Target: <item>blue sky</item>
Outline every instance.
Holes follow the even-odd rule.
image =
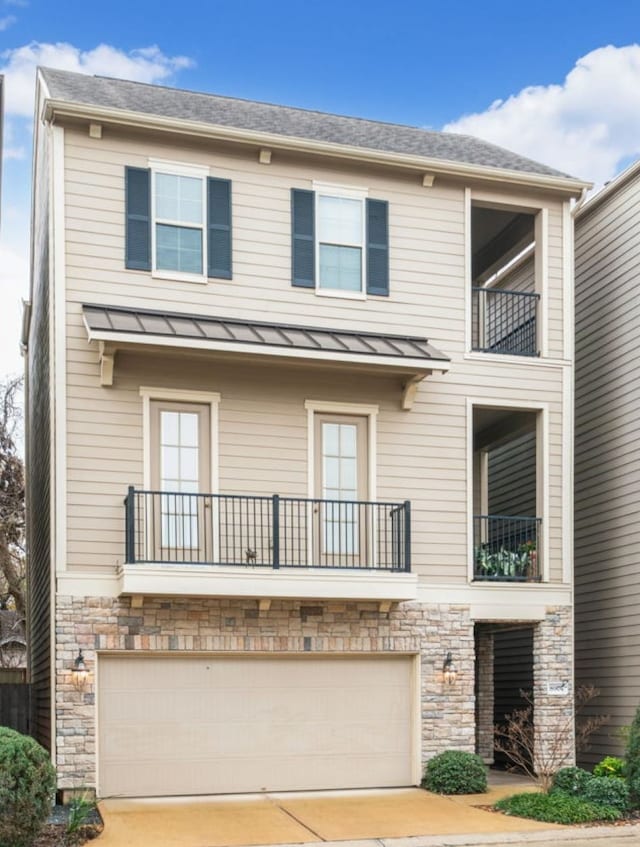
[[[85,71],[428,127],[474,133],[600,185],[640,154],[640,10],[637,2],[525,3],[397,0],[396,4],[329,0],[319,3],[241,0],[231,3],[182,1],[164,6],[144,0],[95,4],[73,0],[0,0],[0,70],[5,72],[7,93],[2,229],[0,247],[0,375],[21,368],[16,346],[20,296],[26,296],[31,114],[34,65],[39,63]]]

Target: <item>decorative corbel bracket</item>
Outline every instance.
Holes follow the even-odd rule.
[[[100,341],[99,344],[100,382],[101,386],[113,386],[113,375],[116,350],[114,346],[108,342]]]
[[[413,406],[419,383],[428,375],[424,373],[412,375],[402,386],[402,393],[401,406],[403,410],[411,410]]]

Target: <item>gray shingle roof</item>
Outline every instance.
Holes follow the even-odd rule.
[[[418,128],[234,98],[188,91],[116,79],[43,68],[42,72],[52,99],[97,107],[138,112],[151,115],[330,143],[367,149],[547,176],[566,177],[563,173],[492,144],[470,136],[425,130]]]
[[[196,339],[204,341],[260,345],[269,348],[278,348],[293,351],[311,351],[387,358],[394,360],[423,360],[426,367],[432,362],[448,362],[449,358],[431,345],[426,338],[365,332],[358,332],[265,322],[250,321],[159,311],[85,304],[82,311],[90,332],[102,332]]]

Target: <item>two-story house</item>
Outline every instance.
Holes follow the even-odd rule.
[[[601,694],[588,706],[588,714],[607,714],[611,720],[594,735],[589,750],[583,754],[584,764],[591,765],[606,755],[624,755],[624,728],[629,726],[640,703],[640,623],[637,616],[640,591],[640,450],[640,396],[636,379],[640,355],[637,341],[640,321],[636,288],[640,263],[640,162],[635,162],[579,209],[576,215],[576,369],[575,526],[576,678],[579,683],[595,685]]]
[[[492,759],[494,704],[493,638],[523,629],[534,688],[537,745],[544,745],[555,723],[572,712],[573,231],[570,205],[585,183],[474,138],[43,68],[37,81],[32,288],[27,344],[32,671],[40,739],[52,749],[61,788],[91,784],[103,796],[417,785],[424,760],[449,747],[474,751]]]

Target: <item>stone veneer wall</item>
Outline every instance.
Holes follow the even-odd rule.
[[[534,684],[534,715],[536,763],[541,766],[553,759],[556,769],[575,764],[573,662],[573,616],[571,607],[547,608],[546,619],[535,626],[533,640]],[[566,683],[567,694],[549,694],[548,684]],[[565,727],[566,731],[560,739],[553,728]],[[557,753],[550,752],[557,744]]]
[[[130,598],[58,597],[56,601],[56,760],[59,788],[92,787],[95,782],[95,678],[96,658],[98,651],[231,652],[305,653],[366,652],[420,653],[421,661],[422,756],[424,761],[447,748],[475,751],[474,630],[468,607],[411,603],[400,604],[387,613],[380,612],[376,603],[273,600],[270,610],[259,612],[257,600],[144,598],[143,608],[131,608]],[[571,675],[570,609],[554,609],[536,631],[536,721],[541,743],[547,743],[543,722],[566,717],[571,698],[546,696],[546,683]],[[87,689],[78,692],[73,685],[71,667],[80,647],[90,671]],[[443,683],[442,662],[450,649],[459,673],[453,686]]]
[[[477,723],[476,732],[477,752],[487,764],[492,764],[494,760],[494,645],[493,632],[481,630],[476,639],[477,663],[477,674],[476,689],[477,703],[476,707]]]
[[[374,652],[404,652],[421,654],[422,748],[424,761],[450,747],[471,751],[475,749],[474,656],[473,626],[466,606],[432,606],[415,603],[404,603],[383,614],[373,602],[320,602],[273,600],[270,610],[260,612],[256,600],[145,598],[143,608],[131,608],[130,598],[57,597],[56,699],[58,784],[61,789],[95,785],[95,699],[94,676],[97,651],[185,651],[297,653]],[[82,693],[73,686],[71,667],[80,647],[90,671],[88,686]],[[442,664],[448,650],[452,650],[459,673],[454,686],[443,683]]]

